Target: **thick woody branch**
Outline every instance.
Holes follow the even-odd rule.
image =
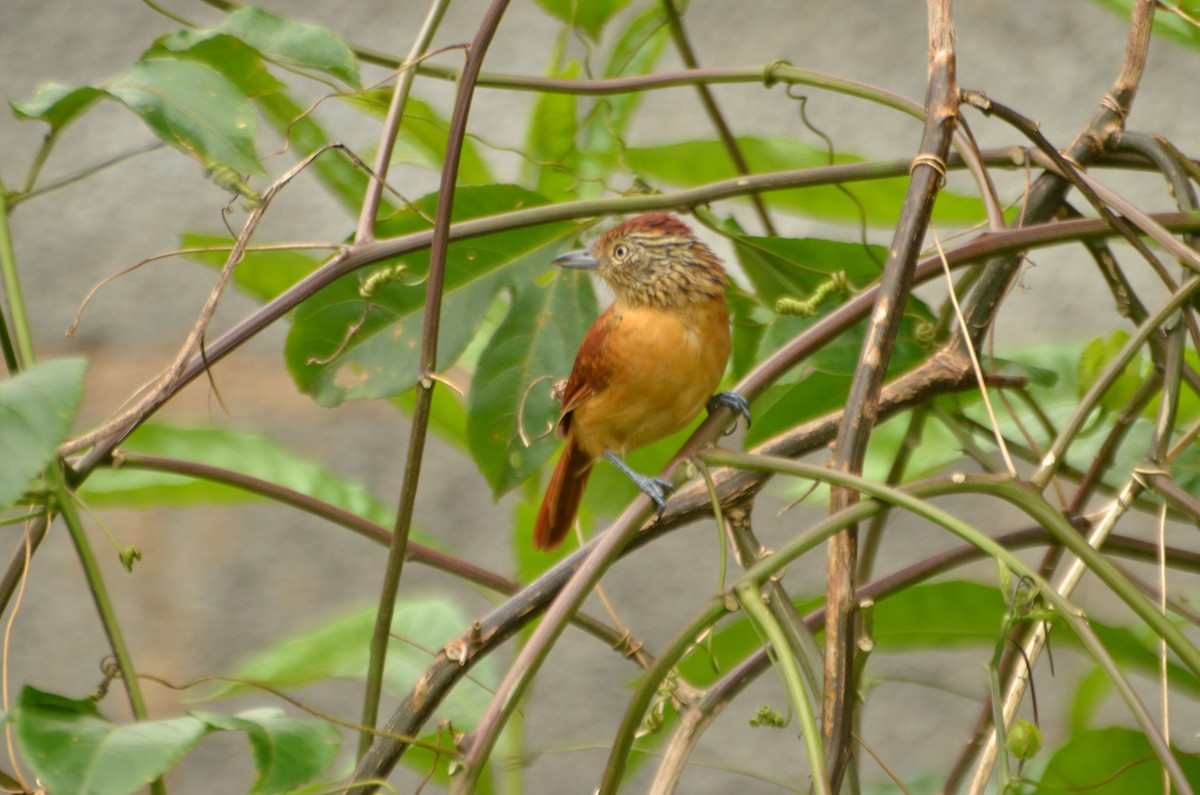
[[[945,176],[945,164],[957,115],[958,88],[955,75],[954,30],[948,2],[929,2],[930,74],[926,101],[925,128],[899,223],[892,242],[829,465],[833,469],[853,474],[861,473],[870,434],[878,414],[880,393],[905,307],[914,281],[915,269],[938,189]],[[851,755],[854,701],[855,613],[855,574],[857,567],[857,526],[850,526],[830,539],[827,555],[824,701],[822,726],[833,791],[837,792]],[[856,492],[835,486],[831,491],[830,513],[839,513],[859,500]]]

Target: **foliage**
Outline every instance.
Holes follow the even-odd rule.
[[[834,92],[916,116],[920,107],[879,88],[773,63],[759,70],[665,71],[672,44],[687,63],[690,46],[673,2],[538,0],[562,34],[548,50],[546,78],[486,75],[502,89],[535,90],[517,177],[488,140],[485,123],[437,110],[427,80],[455,77],[460,112],[476,88],[470,65],[487,49],[481,36],[461,71],[425,62],[395,116],[393,83],[362,76],[380,58],[319,27],[246,6],[233,9],[211,28],[170,27],[120,73],[75,86],[49,82],[10,105],[14,116],[48,131],[23,188],[0,185],[4,297],[0,339],[9,377],[0,384],[0,507],[27,532],[0,587],[0,604],[9,609],[50,523],[66,524],[113,653],[103,688],[83,700],[25,685],[5,718],[18,748],[3,784],[85,795],[167,790],[164,777],[210,733],[245,733],[259,793],[372,790],[400,763],[450,791],[520,791],[538,775],[517,765],[546,749],[526,746],[522,710],[547,694],[527,686],[546,666],[568,618],[643,666],[615,732],[600,791],[615,791],[627,767],[656,766],[663,792],[692,764],[689,732],[724,710],[752,678],[775,670],[782,693],[757,710],[738,702],[754,741],[778,727],[803,736],[808,765],[786,785],[800,791],[858,787],[861,753],[841,755],[822,675],[871,736],[877,658],[931,660],[942,654],[973,655],[981,730],[953,770],[918,769],[909,785],[956,788],[972,765],[1001,792],[1150,791],[1169,773],[1177,790],[1200,786],[1200,767],[1150,720],[1130,679],[1159,677],[1171,700],[1197,698],[1200,671],[1192,610],[1159,608],[1156,593],[1113,561],[1126,556],[1196,572],[1195,551],[1155,545],[1126,514],[1200,523],[1195,275],[1143,303],[1122,272],[1145,264],[1106,241],[1130,230],[1194,272],[1195,212],[1150,218],[1119,195],[1105,197],[1107,220],[1070,222],[1053,173],[1040,176],[1015,214],[984,191],[940,191],[944,157],[928,150],[900,165],[799,137],[705,134],[646,141],[636,132],[645,90],[592,91],[595,82],[653,77],[694,87],[783,83]],[[66,130],[109,100],[135,114],[160,141],[203,165],[206,178],[245,203],[241,236],[181,229],[179,254],[221,275],[256,306],[240,325],[192,344],[173,368],[97,432],[76,440],[86,360],[36,361],[10,231],[17,205],[42,197],[39,170]],[[744,457],[701,452],[723,429],[707,421],[629,456],[635,470],[656,471],[679,450],[711,465],[713,493],[694,477],[635,543],[634,486],[606,465],[598,465],[580,520],[595,542],[548,557],[528,548],[559,411],[554,392],[602,302],[587,279],[549,267],[556,254],[595,237],[599,218],[665,208],[691,214],[691,226],[732,253],[733,352],[727,384],[753,401]],[[305,511],[393,544],[381,604],[321,618],[297,614],[288,638],[266,646],[199,695],[210,707],[231,696],[271,705],[233,712],[191,709],[153,716],[78,509],[195,509],[252,502]],[[386,401],[412,418],[405,484],[396,495],[379,495],[259,430],[149,422],[150,413],[244,341],[283,326],[282,365],[300,393],[331,409],[353,400]],[[715,500],[738,566],[690,574],[719,584],[715,596],[680,608],[673,639],[643,650],[637,615],[599,619],[577,610],[605,568],[686,524],[712,518]],[[1047,242],[1088,244],[1116,306],[1108,332],[1081,346],[1051,339],[1036,349],[994,352],[984,347],[1026,252]],[[413,510],[428,431],[470,456],[512,535],[517,583],[460,549],[444,551]],[[1174,145],[1120,137],[1127,109],[1107,107],[1067,151],[1072,162],[1165,171],[1181,211],[1193,208],[1196,166]],[[316,183],[346,209],[346,241],[325,257],[284,245],[245,249],[278,192],[311,190]],[[384,192],[360,160],[332,147],[327,122],[344,114],[376,126],[387,162],[458,179],[415,200]],[[373,720],[380,689],[401,700],[352,761],[354,722],[306,705],[307,690],[335,680],[365,683],[364,714]],[[756,540],[753,501],[767,482],[775,494],[837,509],[794,521],[771,551]],[[802,555],[816,572],[822,540],[861,526],[861,552],[831,569],[828,590],[801,595],[784,569]],[[1072,711],[1067,729],[1037,712],[993,729],[988,687],[1015,714],[1027,665],[1037,688],[1061,690]],[[879,540],[911,527],[915,517],[956,535],[882,577],[874,559]],[[1073,590],[1079,565],[1139,618],[1097,620]],[[263,158],[265,126],[282,135],[315,180],[292,185],[278,159]],[[1195,50],[1194,2],[1159,14],[1155,31]],[[448,585],[431,594],[398,579],[405,558],[437,566]],[[1085,671],[1077,677],[1046,677],[1043,632]],[[493,591],[497,607],[470,618],[456,580]],[[1128,705],[1127,726],[1096,726],[1099,704],[1114,693]],[[784,461],[822,450],[836,435],[834,474]],[[976,725],[912,715],[947,744]],[[972,501],[978,518],[968,525],[931,501],[949,495]],[[1041,134],[992,122],[1032,159]],[[127,693],[133,720],[110,720],[108,684]],[[953,93],[955,109],[1005,116],[997,104]],[[1007,554],[1024,545],[1048,549],[1041,572]],[[834,611],[837,580],[858,588],[854,611]],[[506,677],[488,655],[507,642],[520,650]],[[776,774],[759,755],[729,763],[763,779]],[[981,154],[965,136],[955,145],[986,168],[1013,156]],[[966,318],[957,318],[942,279],[943,253]],[[992,556],[997,574],[972,580],[963,565]],[[990,401],[985,401],[967,355],[981,350]],[[1141,3],[1098,0],[1142,26]],[[337,100],[306,109],[298,98],[313,85]],[[948,144],[951,126],[931,114],[925,133]],[[893,275],[908,267],[923,286],[918,297]],[[1074,175],[1080,204],[1102,187]],[[858,636],[840,647],[825,622]],[[930,98],[947,68],[932,60]],[[120,559],[130,569],[141,554],[124,546]],[[860,441],[865,461],[839,458]],[[875,498],[842,501],[847,487]]]

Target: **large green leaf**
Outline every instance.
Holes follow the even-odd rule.
[[[117,725],[102,716],[91,701],[70,699],[25,686],[11,718],[26,761],[47,791],[77,795],[124,795],[138,791],[170,769],[209,729],[207,724],[193,716],[167,720]]]
[[[35,476],[54,458],[57,445],[66,437],[79,406],[83,391],[83,376],[88,363],[82,359],[61,359],[40,363],[0,384],[0,507],[7,506],[21,496]]]
[[[55,131],[62,129],[85,111],[96,101],[106,96],[105,92],[92,86],[73,87],[53,82],[40,85],[32,98],[24,102],[10,101],[10,106],[18,120],[37,120],[45,122]]]
[[[1086,792],[1090,795],[1121,795],[1162,792],[1163,769],[1144,734],[1130,729],[1113,727],[1083,733],[1073,737],[1050,758],[1033,792],[1037,795],[1060,795],[1064,792]],[[1200,757],[1176,751],[1175,757],[1193,788],[1200,786]]]
[[[334,724],[316,720],[300,720],[288,717],[280,710],[273,708],[263,708],[244,712],[231,716],[216,713],[192,712],[193,716],[215,729],[229,731],[245,731],[249,740],[258,777],[249,795],[273,795],[290,791],[312,780],[329,767],[338,752],[341,736]]]
[[[560,198],[574,195],[579,182],[576,137],[578,132],[577,99],[574,94],[546,92],[540,95],[530,116],[525,149],[528,155],[528,179],[540,194],[553,198]],[[579,72],[579,62],[572,62],[552,76],[563,78],[576,78]]]
[[[250,103],[237,87],[219,72],[201,62],[156,59],[136,64],[118,76],[104,83],[102,87],[132,110],[163,140],[196,157],[207,166],[216,165],[226,166],[239,173],[265,174],[253,147],[257,120]]]
[[[231,470],[290,488],[385,526],[391,526],[393,516],[361,485],[344,481],[328,470],[304,459],[270,439],[252,434],[217,428],[186,428],[148,423],[139,427],[121,446],[121,450],[206,464]],[[95,470],[81,489],[89,503],[97,506],[144,507],[185,507],[198,504],[243,502],[256,499],[251,492],[203,480],[155,471],[116,468]]]
[[[770,206],[820,219],[858,224],[863,213],[871,226],[890,227],[896,224],[907,190],[908,180],[905,176],[852,183],[845,186],[857,198],[857,203],[832,185],[770,192],[763,195]],[[627,149],[625,159],[639,175],[651,182],[689,187],[738,176],[723,144],[716,140],[698,140],[659,146]],[[752,172],[756,173],[827,166],[829,162],[827,150],[794,140],[767,140],[755,138],[739,138],[738,143]],[[933,217],[936,223],[956,226],[976,223],[985,217],[982,201],[942,190],[938,195]],[[842,153],[835,158],[836,163],[862,162],[862,158]]]
[[[643,92],[629,93],[598,97],[579,136],[582,142],[579,160],[580,196],[592,196],[602,194],[602,182],[622,167],[621,161],[626,145],[624,139],[638,107],[643,100]],[[619,36],[604,70],[604,77],[618,77],[651,72],[663,51],[669,35],[661,10],[654,3],[646,11],[634,17]]]
[[[357,610],[314,629],[280,641],[257,654],[233,672],[233,676],[282,690],[292,690],[328,679],[365,680],[376,610],[374,606]],[[430,664],[432,655],[457,636],[470,622],[459,608],[445,599],[405,599],[397,603],[393,617],[383,684],[390,693],[404,697]],[[472,725],[489,700],[488,692],[479,682],[491,682],[495,671],[487,665],[477,665],[472,670],[472,678],[453,690],[438,714],[461,726]],[[210,699],[247,693],[249,685],[229,683],[209,694]]]
[[[400,282],[380,286],[368,302],[360,294],[360,277],[353,273],[336,281],[297,308],[285,348],[288,367],[299,387],[322,405],[335,405],[347,399],[390,397],[411,388],[417,380],[426,289],[424,281],[429,265],[429,250],[425,249],[401,258],[407,274]],[[446,266],[438,358],[441,369],[453,363],[479,328],[482,317],[500,289],[508,283],[546,269],[558,245],[575,228],[571,224],[557,223],[487,235],[451,244]],[[458,220],[543,204],[545,198],[515,186],[462,187],[456,194],[454,218]],[[393,236],[431,227],[420,213],[407,209],[379,225],[380,236]],[[416,206],[428,217],[436,210],[436,193],[417,200]],[[357,326],[357,331],[347,340],[347,330]]]
[[[1129,332],[1117,329],[1107,339],[1096,337],[1080,353],[1077,373],[1079,397],[1083,395],[1095,382],[1103,370],[1130,338]],[[1124,407],[1148,377],[1152,365],[1144,355],[1138,355],[1126,366],[1113,384],[1101,398],[1100,406],[1109,411],[1118,411]],[[1150,412],[1158,410],[1155,402],[1151,401]]]
[[[815,238],[777,238],[740,235],[734,238],[735,246],[742,267],[761,301],[770,307],[780,298],[806,299],[836,274],[844,275],[851,289],[860,288],[878,279],[882,273],[882,263],[886,257],[887,248]],[[824,309],[844,296],[844,290],[820,306]]]
[[[468,438],[473,457],[497,496],[509,491],[533,473],[554,453],[556,443],[553,431],[560,407],[551,394],[553,383],[569,374],[574,356],[590,321],[597,315],[595,296],[586,275],[559,273],[545,286],[527,282],[516,285],[507,317],[493,335],[476,368],[468,399]],[[522,440],[523,434],[533,441],[528,448]]]
[[[360,86],[357,62],[349,46],[341,39],[330,31],[315,25],[285,19],[258,8],[242,7],[229,14],[212,32],[232,35],[260,52],[265,58],[291,68],[317,71],[333,76],[354,87]]]
[[[296,250],[277,250],[261,251],[249,250],[233,271],[233,283],[245,294],[261,302],[273,299],[317,268],[319,263],[309,254]],[[180,247],[186,249],[213,248],[213,251],[189,253],[183,256],[218,271],[224,267],[234,242],[230,237],[191,232],[180,233]]]
[[[553,16],[567,24],[582,29],[592,40],[598,40],[603,27],[616,13],[629,4],[630,0],[537,0],[538,4]]]
[[[246,96],[251,98],[284,90],[285,86],[267,70],[259,52],[240,39],[230,35],[201,30],[185,29],[158,39],[153,46],[143,53],[142,60],[160,59],[164,58],[199,62],[209,66],[222,74]]]
[[[125,795],[144,789],[146,785],[169,771],[202,737],[213,731],[245,731],[250,742],[258,776],[251,795],[276,795],[308,782],[328,767],[339,749],[340,734],[335,726],[323,721],[290,719],[277,709],[257,709],[230,716],[213,713],[196,713],[180,718],[118,725],[101,715],[93,701],[71,699],[26,686],[10,718],[26,760],[47,791],[85,795]]]
[[[759,344],[755,361],[761,361],[804,332],[861,288],[879,278],[882,249],[820,239],[795,239],[736,236],[734,242],[741,266],[755,289],[756,297],[774,311],[776,301],[786,298],[812,303],[813,317],[765,314],[763,328],[754,335]],[[746,439],[751,445],[842,405],[860,357],[867,321],[862,320],[825,345],[789,373],[784,374],[755,404],[755,421]],[[889,373],[899,373],[924,359],[929,344],[919,338],[934,322],[933,314],[922,301],[913,295],[906,305],[889,366]],[[824,290],[829,295],[817,302]]]

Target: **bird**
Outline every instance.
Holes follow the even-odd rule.
[[[713,393],[725,373],[731,347],[728,309],[725,297],[728,280],[721,260],[686,224],[670,213],[656,212],[635,216],[607,231],[589,248],[557,256],[554,265],[592,270],[613,289],[615,300],[593,323],[581,343],[563,392],[556,435],[566,442],[546,490],[534,525],[533,546],[549,552],[562,543],[575,519],[585,487],[597,459],[605,458],[633,481],[654,503],[661,516],[667,493],[675,487],[669,481],[637,473],[624,462],[626,454],[681,430],[706,406],[710,412],[724,404],[750,421],[748,402],[734,392]]]

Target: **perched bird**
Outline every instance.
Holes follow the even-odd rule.
[[[553,261],[562,267],[594,269],[614,290],[616,299],[591,326],[579,349],[563,394],[557,434],[566,444],[548,486],[535,523],[534,545],[548,551],[562,543],[575,519],[587,480],[597,459],[604,456],[645,492],[662,512],[671,482],[634,472],[622,459],[627,453],[681,430],[704,408],[725,404],[750,420],[746,401],[732,392],[713,394],[723,375],[730,352],[729,316],[725,298],[727,279],[720,259],[677,218],[667,213],[650,213],[632,218],[607,232],[588,250],[573,251]]]

